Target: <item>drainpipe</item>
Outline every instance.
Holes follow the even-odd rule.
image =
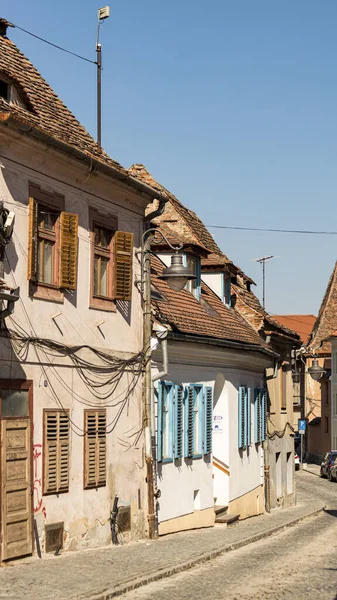
[[[144,364],[143,399],[143,422],[145,442],[145,451],[146,473],[148,508],[148,534],[150,539],[155,539],[156,535],[155,518],[154,485],[154,464],[152,450],[151,433],[152,411],[152,394],[151,367],[151,337],[152,331],[151,308],[151,237],[145,229],[143,237],[141,266],[142,264],[142,270],[143,312],[143,342]],[[166,200],[160,197],[158,209],[146,216],[146,229],[151,228],[151,220],[163,213]]]
[[[157,374],[151,377],[152,386],[151,399],[151,441],[152,447],[153,469],[153,490],[154,498],[156,498],[155,515],[155,531],[157,537],[158,535],[158,500],[160,497],[161,493],[157,486],[157,457],[156,448],[157,450],[156,441],[155,418],[154,389],[154,382],[166,377],[168,373],[168,359],[167,330],[166,330],[160,334],[156,334],[161,336],[160,343],[162,351],[163,370]],[[161,337],[165,334],[165,338]]]

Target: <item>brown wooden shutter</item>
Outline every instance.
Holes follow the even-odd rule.
[[[77,269],[78,234],[78,215],[61,211],[60,220],[60,278],[59,285],[61,288],[76,289]]]
[[[117,231],[114,237],[115,264],[114,267],[114,281],[115,299],[118,300],[131,301],[132,293],[132,275],[133,253],[133,234],[125,232]]]
[[[106,410],[103,411],[85,411],[85,429],[86,433],[85,437],[84,476],[84,488],[90,488],[106,485]]]
[[[69,420],[68,415],[60,411],[44,411],[44,493],[56,493],[68,491],[69,487]]]
[[[38,205],[36,201],[32,196],[29,199],[28,226],[28,271],[27,276],[28,280],[36,282],[37,280],[37,262],[38,240]]]
[[[69,487],[69,419],[67,414],[61,412],[58,413],[59,417],[59,438],[58,473],[58,491],[68,491]]]
[[[98,423],[97,444],[98,448],[97,467],[97,479],[98,485],[106,485],[106,413],[104,412],[102,413],[98,413]]]

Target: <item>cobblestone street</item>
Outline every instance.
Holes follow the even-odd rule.
[[[297,474],[298,503],[296,507],[288,508],[242,521],[239,525],[227,529],[220,526],[166,536],[154,542],[142,541],[123,546],[76,552],[69,552],[57,557],[49,555],[40,560],[36,557],[9,563],[0,570],[0,598],[38,600],[102,600],[136,588],[122,595],[125,600],[146,599],[177,600],[205,598],[209,600],[228,599],[287,599],[293,598],[334,600],[337,590],[337,512],[337,485],[321,479],[314,474],[303,471]],[[304,518],[313,513],[319,513],[316,517]],[[321,512],[326,504],[330,512]]]
[[[159,596],[160,600],[202,600],[206,598],[210,600],[281,600],[296,599],[311,600],[334,600],[337,592],[337,511],[333,514],[325,513],[304,522],[279,534],[224,555],[210,562],[170,578],[152,584],[123,596],[124,600],[156,600]]]

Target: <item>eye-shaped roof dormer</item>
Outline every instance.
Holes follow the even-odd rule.
[[[0,97],[10,104],[21,107],[22,108],[31,111],[31,108],[27,99],[26,98],[24,93],[16,83],[4,73],[0,71]]]

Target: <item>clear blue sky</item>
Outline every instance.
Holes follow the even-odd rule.
[[[337,0],[171,0],[167,2],[153,0],[111,3],[111,18],[102,25],[101,34],[104,55],[103,88],[103,145],[110,155],[125,166],[140,161],[186,205],[196,211],[206,224],[270,228],[336,230],[337,167]],[[257,282],[257,293],[261,298],[261,267],[250,260],[269,254],[278,256],[267,267],[267,309],[273,313],[317,313],[329,277],[337,256],[337,236],[303,236],[211,230],[223,251]],[[48,2],[40,0],[1,0],[2,16],[18,25],[94,60],[97,8],[103,5],[87,0]],[[63,100],[94,136],[96,129],[95,67],[52,48],[18,30],[10,30],[10,36],[35,65]]]

